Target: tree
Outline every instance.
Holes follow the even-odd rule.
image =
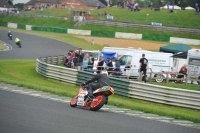
[[[24,3],[18,3],[14,5],[14,8],[17,8],[23,10],[24,8]]]
[[[9,5],[13,6],[13,0],[6,0],[6,1]]]

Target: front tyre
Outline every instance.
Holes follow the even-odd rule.
[[[78,95],[76,95],[71,99],[70,104],[71,107],[76,107],[77,105],[77,99]]]
[[[91,103],[90,106],[90,110],[92,111],[96,111],[100,109],[105,103],[106,101],[106,97],[103,95],[97,95],[99,96],[95,96],[95,97]]]

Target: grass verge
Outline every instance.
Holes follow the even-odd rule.
[[[79,87],[71,84],[64,83],[50,79],[44,77],[38,74],[35,70],[35,65],[36,61],[32,60],[0,60],[0,82],[3,82],[33,89],[51,93],[56,94],[62,96],[66,96],[71,97],[77,93]],[[114,105],[120,107],[127,108],[135,110],[140,110],[145,112],[157,114],[163,116],[169,116],[178,119],[190,120],[194,122],[200,122],[200,111],[196,110],[177,107],[164,105],[145,101],[133,99],[116,95],[112,95],[109,100],[109,104]]]
[[[0,50],[4,50],[6,47],[5,48],[4,42],[0,41]]]
[[[188,84],[188,85],[183,84],[171,83],[165,84],[167,83],[163,83],[151,82],[151,84],[153,84],[157,85],[170,87],[175,88],[179,88],[183,89],[190,90],[200,91],[200,86],[198,85],[192,85]]]
[[[153,36],[168,37],[176,37],[185,38],[196,39],[200,39],[200,36],[197,34],[188,33],[182,32],[162,31],[152,29],[148,29],[124,27],[107,26],[101,25],[89,25],[89,24],[81,27],[80,29],[85,30],[99,31],[108,32],[118,32],[133,33],[144,34]],[[71,22],[55,18],[30,18],[6,16],[0,16],[0,21],[6,22],[10,22],[27,25],[43,26],[50,27],[66,28],[70,29],[74,29],[74,22]]]
[[[168,13],[170,12],[166,9],[163,9],[159,11],[155,11],[150,9],[151,8],[144,8],[140,11],[139,12],[135,12],[125,9],[127,8],[116,7],[112,7],[108,8],[103,8],[96,10],[90,10],[91,15],[95,18],[93,19],[102,20],[107,20],[106,17],[107,16],[102,16],[102,13],[107,12],[105,13],[110,14],[115,17],[113,21],[118,22],[125,22],[143,24],[151,24],[151,22],[156,22],[161,23],[165,26],[172,26],[185,27],[196,28],[200,28],[199,22],[200,18],[199,15],[194,15],[194,11],[192,10],[176,10],[176,12],[174,13]],[[70,11],[67,9],[44,9],[42,13],[41,12],[40,10],[35,10],[22,12],[22,14],[38,14],[45,15],[64,16],[70,16]],[[98,17],[98,12],[101,15],[99,16]],[[146,15],[149,14],[148,16]]]

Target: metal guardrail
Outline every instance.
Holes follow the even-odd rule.
[[[146,25],[140,24],[125,23],[119,22],[106,21],[96,20],[86,20],[86,24],[101,25],[113,26],[120,27],[128,27],[135,28],[150,29],[165,31],[171,31],[180,32],[193,33],[200,34],[200,29],[184,28],[179,27],[175,27],[159,26]]]
[[[166,87],[156,85],[146,84],[138,82],[130,81],[123,79],[114,78],[110,77],[111,83],[111,87],[112,85],[115,90],[116,94],[128,97],[133,98],[160,103],[164,104],[177,106],[189,108],[196,109],[200,110],[200,92],[198,91],[185,90],[181,89]],[[79,85],[81,83],[95,75],[96,74],[92,73],[81,71],[74,69],[67,68],[54,65],[52,64],[57,64],[61,63],[60,58],[62,61],[61,56],[53,56],[49,57],[45,57],[39,58],[36,61],[36,71],[40,74],[46,77],[65,82],[67,82]]]

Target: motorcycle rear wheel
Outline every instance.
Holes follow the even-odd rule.
[[[77,96],[79,95],[76,95],[71,99],[70,104],[71,107],[76,107],[77,105]]]
[[[106,101],[106,97],[103,95],[97,95],[99,96],[95,96],[94,100],[91,102],[90,107],[91,112],[92,111],[96,111],[100,109],[105,103]]]

